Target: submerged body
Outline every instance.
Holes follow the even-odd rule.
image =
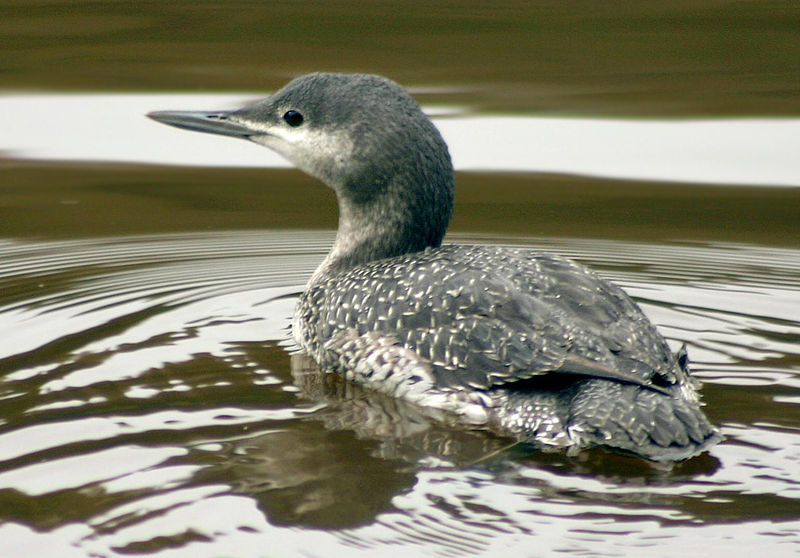
[[[451,413],[472,425],[481,426],[544,446],[572,448],[601,445],[661,461],[689,458],[718,440],[718,433],[701,412],[684,357],[677,357],[637,306],[622,290],[568,259],[523,250],[441,244],[453,205],[453,172],[447,148],[440,135],[413,100],[397,84],[373,75],[314,74],[296,79],[273,96],[251,107],[228,113],[164,112],[149,115],[157,120],[180,127],[247,138],[271,148],[334,189],[339,200],[340,222],[334,246],[301,295],[294,321],[295,340],[323,367],[379,391]]]

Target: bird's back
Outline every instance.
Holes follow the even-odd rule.
[[[469,386],[481,388],[522,380],[547,372],[558,371],[600,376],[643,385],[675,383],[675,362],[664,341],[630,298],[622,291],[571,260],[553,255],[497,247],[452,245],[374,262],[324,277],[312,284],[302,296],[298,314],[307,325],[307,336],[299,341],[313,352],[341,331],[378,332],[393,336],[431,362],[439,387]]]

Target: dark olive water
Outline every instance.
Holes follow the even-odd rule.
[[[560,550],[608,555],[654,549],[679,553],[704,544],[735,555],[742,546],[765,544],[797,549],[800,442],[800,284],[800,250],[739,243],[664,243],[555,238],[493,238],[456,235],[454,240],[520,244],[567,253],[599,269],[628,289],[673,342],[689,342],[711,419],[721,426],[728,440],[707,454],[665,472],[633,459],[595,451],[573,458],[518,449],[498,453],[507,443],[490,435],[430,423],[419,411],[323,376],[296,354],[288,335],[294,297],[332,239],[329,232],[252,231],[149,235],[58,241],[7,240],[2,247],[2,433],[0,437],[0,513],[4,545],[18,553],[28,547],[41,553],[110,556],[140,554],[191,556],[355,555],[359,554],[502,555],[511,549],[525,556]]]
[[[560,553],[607,556],[792,555],[800,552],[800,171],[792,156],[800,111],[800,13],[793,3],[738,2],[606,3],[510,2],[497,6],[467,1],[447,3],[138,3],[4,2],[0,12],[0,280],[0,557],[461,556],[548,556]],[[436,119],[451,141],[459,170],[457,204],[449,241],[518,245],[566,254],[591,266],[632,293],[674,347],[687,342],[709,415],[727,438],[708,453],[668,470],[597,450],[570,457],[518,447],[487,433],[432,422],[419,410],[322,375],[293,347],[289,327],[295,297],[328,248],[336,223],[335,199],[325,188],[292,169],[232,167],[214,147],[196,167],[183,160],[210,138],[137,124],[143,111],[170,107],[141,93],[271,90],[295,74],[318,69],[375,71],[415,87],[421,101],[459,112]],[[641,136],[564,136],[574,122],[593,131],[596,121],[549,120],[536,129],[524,118],[557,113],[590,117],[615,129],[668,117],[677,135],[670,141],[642,126]],[[564,149],[578,143],[575,165],[556,171],[533,160],[560,137]],[[623,180],[617,166],[641,164],[636,137],[666,169]],[[589,177],[576,160],[595,147],[606,149],[608,165]],[[515,149],[514,165],[480,159],[503,142]],[[725,163],[756,179],[735,186],[724,176]],[[478,118],[493,111],[516,116],[487,124]],[[705,137],[710,120],[729,126]],[[253,148],[229,139],[231,153]],[[135,91],[126,98],[90,95]]]

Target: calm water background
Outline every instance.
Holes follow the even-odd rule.
[[[549,172],[460,172],[451,240],[528,246],[573,256],[618,282],[633,295],[675,347],[686,341],[703,389],[706,412],[728,438],[707,454],[667,470],[599,450],[571,457],[506,447],[507,440],[430,421],[418,410],[325,377],[295,351],[288,330],[294,298],[327,249],[337,220],[334,196],[315,181],[290,169],[179,165],[189,140],[153,125],[152,136],[132,139],[118,121],[128,116],[87,94],[238,93],[273,90],[295,75],[318,69],[383,73],[413,88],[419,101],[470,117],[490,115],[650,120],[762,119],[793,127],[800,113],[800,8],[793,2],[505,2],[501,7],[478,2],[203,3],[9,2],[0,5],[0,108],[9,95],[28,99],[24,114],[4,114],[0,158],[0,556],[545,556],[557,554],[624,556],[796,554],[800,549],[800,178],[782,188],[766,187],[777,162],[757,146],[775,137],[753,137],[752,153],[722,151],[734,166],[746,159],[766,177],[747,185],[635,180]],[[143,153],[157,140],[171,165],[89,160],[98,129],[80,123],[101,118],[107,129],[102,141]],[[56,156],[13,142],[31,129],[34,143],[66,138],[83,156]],[[65,121],[48,119],[43,94],[76,100]],[[498,132],[495,143],[524,141]],[[232,150],[251,147],[229,139]],[[694,151],[676,157],[704,159]]]

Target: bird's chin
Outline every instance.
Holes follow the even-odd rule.
[[[262,131],[258,131],[249,137],[250,140],[258,144],[268,148],[282,155],[291,149],[290,143],[284,138],[272,133]]]
[[[292,151],[291,147],[285,139],[273,134],[262,132],[258,132],[248,137],[249,140],[257,144],[267,148],[283,157],[293,163],[294,163],[288,155]]]

